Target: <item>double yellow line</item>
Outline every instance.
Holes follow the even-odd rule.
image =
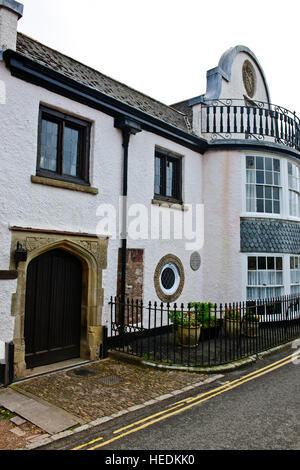
[[[300,358],[300,353],[294,353],[282,359],[267,366],[221,386],[192,398],[185,399],[174,404],[169,408],[163,411],[154,414],[114,431],[113,434],[117,436],[103,442],[99,443],[99,441],[103,441],[103,437],[100,437],[77,447],[76,447],[71,450],[80,450],[84,448],[87,450],[95,450],[109,444],[126,436],[141,430],[156,423],[178,414],[199,404],[207,401],[221,394],[231,390],[243,384],[269,373],[290,363]],[[98,443],[92,447],[88,447],[96,443]]]

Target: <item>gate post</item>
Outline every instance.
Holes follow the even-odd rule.
[[[14,344],[15,343],[11,342],[5,344],[5,364],[4,381],[4,385],[7,386],[13,383],[14,377]]]
[[[100,355],[101,359],[106,359],[108,356],[108,328],[105,326],[104,325],[102,332],[103,330],[102,342]]]

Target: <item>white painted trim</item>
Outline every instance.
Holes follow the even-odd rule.
[[[272,219],[299,222],[300,218],[294,216],[290,216],[289,211],[289,197],[288,174],[288,160],[295,165],[295,160],[275,153],[253,151],[246,151],[241,154],[243,160],[242,163],[242,209],[241,218],[260,218],[266,220]],[[247,182],[246,177],[246,156],[260,156],[270,158],[275,158],[280,160],[281,164],[281,173],[280,171],[281,179],[280,192],[280,214],[274,214],[251,212],[246,212],[246,186]]]
[[[178,268],[175,263],[171,262],[170,263],[166,263],[161,270],[160,276],[159,280],[161,289],[164,294],[169,296],[174,294],[177,290],[180,284],[180,274]],[[174,284],[172,288],[168,289],[165,288],[162,284],[162,275],[165,269],[170,269],[173,271],[175,278]]]
[[[291,276],[290,273],[290,254],[286,254],[285,257],[285,259],[283,261],[283,277],[284,285],[285,295],[290,295],[291,290],[290,283]]]
[[[1,340],[0,341],[0,364],[4,364],[5,362],[5,342]]]
[[[248,286],[248,257],[282,257],[283,263],[283,286],[267,286],[268,287],[284,287],[284,295],[291,295],[291,285],[290,280],[291,282],[290,261],[290,256],[299,256],[299,254],[287,253],[276,253],[248,252],[246,253],[242,253],[243,257],[243,270],[242,274],[243,290],[243,295],[246,300],[247,298],[247,287],[258,287],[256,286]]]

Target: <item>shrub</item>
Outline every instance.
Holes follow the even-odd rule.
[[[182,326],[187,327],[191,327],[196,326],[200,327],[202,325],[201,322],[201,318],[198,312],[192,311],[183,311],[179,310],[177,311],[170,311],[169,317],[172,323]]]
[[[196,303],[192,303],[191,306],[192,307],[196,309],[200,316],[202,325],[203,325],[203,328],[211,328],[215,327],[219,325],[219,321],[214,314],[215,312],[215,308],[214,304],[210,303],[204,303],[198,302]]]
[[[188,327],[189,326],[200,326],[200,325],[204,328],[215,327],[219,325],[219,320],[213,314],[215,308],[212,303],[206,303],[196,302],[190,304],[190,311],[186,312],[180,310],[175,312],[171,311],[169,316],[172,323]]]

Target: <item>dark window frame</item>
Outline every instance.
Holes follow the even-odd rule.
[[[163,201],[176,203],[183,204],[182,195],[182,156],[177,155],[171,152],[158,148],[155,151],[155,162],[157,157],[161,160],[160,174],[161,179],[160,182],[160,188],[162,188],[161,193],[156,193],[154,187],[154,199]],[[175,183],[175,188],[176,197],[171,197],[166,195],[167,190],[166,186],[167,163],[172,162],[176,164],[175,166],[176,170]]]
[[[90,141],[91,123],[42,105],[41,104],[39,112],[38,141],[38,149],[36,175],[42,177],[54,179],[83,185],[90,186],[89,176],[90,168]],[[42,128],[42,121],[45,119],[58,125],[58,137],[57,160],[57,170],[53,171],[46,169],[40,168],[41,156]],[[77,176],[68,175],[63,173],[63,150],[64,140],[63,142],[64,129],[66,126],[79,131],[79,144],[77,168]]]

